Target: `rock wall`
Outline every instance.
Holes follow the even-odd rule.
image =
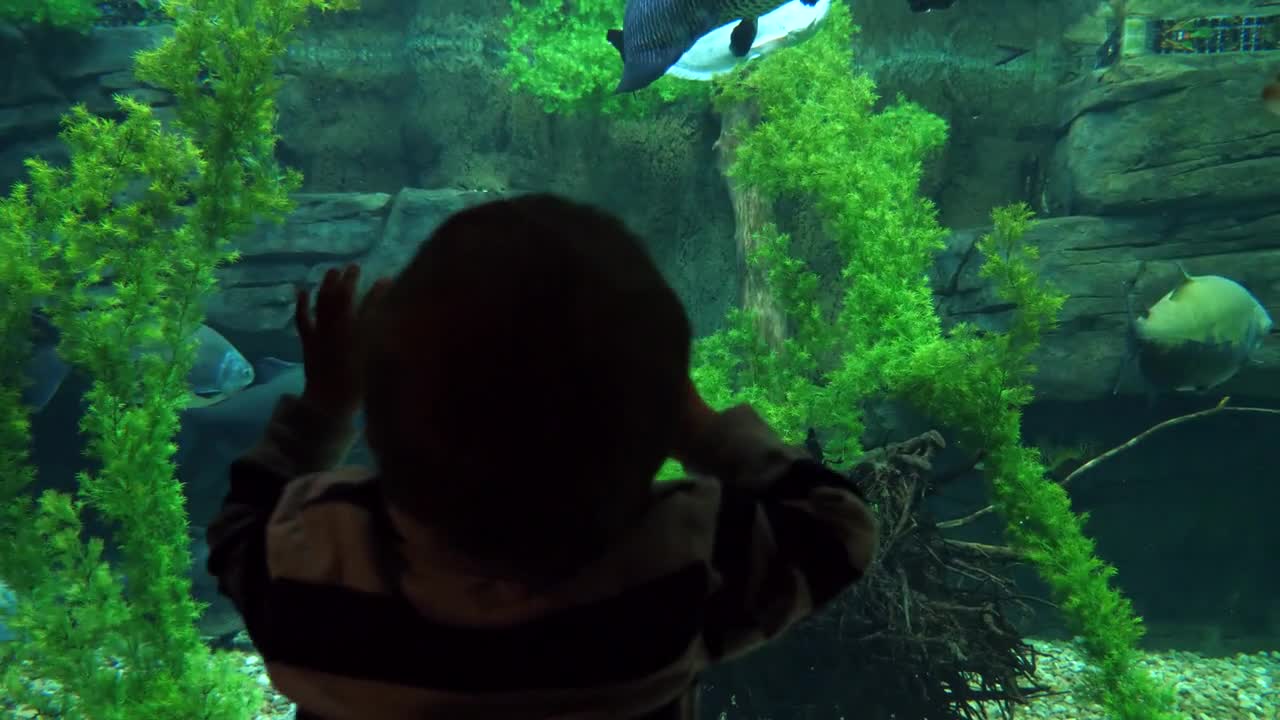
[[[351,262],[363,265],[362,281],[367,284],[379,276],[394,274],[409,261],[419,246],[444,219],[461,209],[499,197],[503,194],[470,190],[405,188],[395,193],[306,193],[295,196],[297,208],[282,225],[265,224],[241,242],[242,260],[219,271],[221,287],[208,306],[209,321],[251,355],[292,356],[296,351],[292,322],[295,287],[313,287],[329,268]],[[650,251],[688,307],[695,326],[705,333],[717,325],[736,298],[736,250],[729,236],[718,242],[687,247],[651,241]]]
[[[1196,219],[1165,217],[1121,218],[1086,216],[1051,218],[1037,222],[1027,236],[1041,250],[1041,274],[1069,296],[1060,315],[1061,326],[1049,334],[1035,360],[1039,369],[1035,382],[1038,397],[1048,400],[1077,401],[1101,398],[1111,393],[1127,356],[1127,316],[1125,284],[1135,281],[1136,305],[1146,308],[1170,290],[1180,278],[1179,262],[1192,274],[1221,274],[1237,280],[1253,291],[1274,317],[1280,318],[1280,248],[1275,239],[1280,228],[1280,212],[1272,210],[1253,216],[1213,217]],[[996,331],[1005,325],[1010,308],[998,300],[978,274],[980,263],[972,247],[985,228],[954,232],[935,269],[935,288],[944,316],[953,322],[963,321]],[[1267,341],[1255,361],[1219,390],[1226,393],[1272,400],[1280,399],[1280,342]],[[1122,376],[1121,394],[1141,394],[1144,390],[1132,368]]]
[[[1174,286],[1180,261],[1194,274],[1222,274],[1243,283],[1280,320],[1280,200],[1268,180],[1280,176],[1280,118],[1266,111],[1259,94],[1273,78],[1272,53],[1153,54],[1142,29],[1149,18],[1178,19],[1231,12],[1221,2],[1080,0],[1059,1],[989,0],[964,4],[964,10],[915,16],[894,2],[855,6],[862,29],[857,55],[886,98],[901,93],[948,119],[953,133],[944,154],[933,163],[925,189],[938,202],[941,221],[957,229],[939,260],[935,279],[941,310],[950,321],[967,320],[992,329],[1001,327],[1007,313],[977,276],[971,249],[992,207],[1022,200],[1043,219],[1030,236],[1042,250],[1044,275],[1070,295],[1059,329],[1051,334],[1038,358],[1037,394],[1050,401],[1083,401],[1108,395],[1126,352],[1124,282],[1137,278],[1137,303],[1145,308]],[[1280,396],[1280,338],[1267,340],[1259,358],[1221,390],[1273,400]],[[1235,3],[1234,12],[1265,14],[1264,3]],[[1131,377],[1122,391],[1141,391]],[[1128,44],[1111,47],[1118,36]]]
[[[657,120],[548,117],[531,98],[511,98],[497,72],[494,46],[501,47],[496,3],[387,3],[375,0],[358,12],[318,16],[290,48],[282,63],[280,160],[303,171],[306,180],[298,211],[282,226],[266,226],[240,243],[245,261],[223,271],[224,290],[209,305],[210,321],[248,352],[291,356],[295,351],[289,321],[294,284],[314,281],[331,265],[358,259],[390,273],[447,213],[501,192],[550,189],[614,211],[651,243],[652,252],[688,305],[698,332],[709,332],[738,298],[740,269],[732,237],[732,216],[725,188],[715,169],[712,146],[717,128],[704,108],[677,109]],[[133,53],[153,46],[170,32],[166,27],[101,27],[88,37],[61,37],[0,25],[0,54],[10,72],[0,73],[0,189],[26,179],[23,159],[36,156],[61,164],[67,155],[57,136],[61,114],[77,102],[96,113],[116,117],[111,97],[117,91],[150,103],[162,120],[173,116],[170,96],[138,83],[131,73]],[[437,190],[412,189],[419,182]]]
[[[156,107],[158,118],[171,117],[171,99],[167,94],[141,85],[132,75],[132,55],[139,51],[153,47],[171,31],[165,26],[103,28],[87,39],[76,35],[46,34],[24,31],[0,22],[0,113],[0,189],[6,193],[12,184],[26,178],[23,162],[27,157],[40,156],[52,163],[66,160],[66,151],[57,138],[61,117],[73,104],[82,103],[93,113],[116,114],[112,94],[123,93]]]
[[[1149,304],[1170,288],[1181,260],[1191,272],[1224,274],[1245,283],[1275,315],[1280,315],[1280,241],[1274,235],[1280,204],[1265,178],[1279,176],[1280,119],[1264,111],[1257,94],[1270,77],[1261,55],[1161,56],[1126,51],[1116,64],[1098,68],[1100,52],[1120,20],[1112,2],[988,0],[953,11],[914,15],[900,3],[858,4],[858,57],[888,97],[901,92],[948,118],[953,131],[946,151],[931,164],[926,190],[937,201],[943,223],[958,228],[936,266],[937,297],[946,318],[999,328],[1006,314],[977,276],[971,250],[991,207],[1020,199],[1044,218],[1032,235],[1043,250],[1045,275],[1072,296],[1039,358],[1038,392],[1046,399],[1078,401],[1108,394],[1125,354],[1124,282],[1137,277],[1139,302]],[[252,352],[289,355],[293,286],[313,282],[331,265],[358,259],[377,273],[393,271],[445,214],[500,192],[554,189],[617,211],[645,237],[692,311],[699,332],[712,330],[738,296],[740,271],[725,190],[713,163],[714,118],[683,107],[655,120],[548,117],[521,100],[503,96],[495,66],[495,5],[415,4],[407,17],[403,5],[374,2],[360,14],[327,16],[305,31],[284,61],[281,158],[306,170],[309,183],[293,217],[243,240],[244,261],[222,271],[223,290],[209,306],[211,321]],[[0,75],[0,184],[22,179],[22,158],[64,159],[55,137],[59,115],[75,101],[109,113],[111,92],[130,93],[170,113],[167,97],[132,81],[131,53],[158,42],[165,28],[104,28],[79,45],[57,44],[10,29],[0,30],[0,50],[15,71]],[[1224,390],[1267,398],[1280,394],[1280,348],[1270,340],[1256,365],[1246,369]]]

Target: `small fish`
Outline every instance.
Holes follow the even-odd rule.
[[[255,362],[255,383],[216,405],[205,407],[191,407],[182,414],[179,466],[222,468],[256,443],[282,396],[302,394],[305,381],[305,370],[303,364],[267,357]],[[354,423],[357,429],[363,429],[363,413],[358,413]],[[225,482],[225,476],[214,472],[217,482]]]
[[[1261,97],[1264,108],[1269,112],[1280,117],[1280,75],[1278,75],[1262,88]]]
[[[222,335],[206,325],[200,325],[195,334],[197,345],[195,361],[187,377],[192,396],[189,400],[188,407],[201,407],[219,402],[251,385],[255,377],[254,368],[238,349]]]
[[[190,392],[186,407],[202,407],[218,403],[254,382],[254,368],[235,346],[219,333],[206,325],[202,325],[193,333],[197,344],[195,361],[187,377]],[[33,327],[32,354],[26,366],[27,384],[23,391],[23,401],[34,413],[42,410],[55,395],[70,372],[70,367],[57,351],[59,332],[42,312],[32,312]],[[143,351],[135,350],[135,356]]]
[[[1248,362],[1275,326],[1266,310],[1251,293],[1235,281],[1216,275],[1192,276],[1183,269],[1181,283],[1150,308],[1145,317],[1134,315],[1132,294],[1129,299],[1131,358],[1136,360],[1144,379],[1154,389],[1195,392],[1208,390],[1229,380]]]
[[[220,434],[245,443],[245,447],[237,447],[236,452],[242,451],[257,438],[280,398],[286,394],[301,394],[305,378],[303,364],[268,357],[260,360],[254,368],[255,383],[214,406],[191,406],[184,415],[183,425],[200,430],[200,434]]]
[[[734,56],[741,58],[747,55],[755,41],[757,30],[757,18],[785,4],[784,0],[627,0],[622,30],[608,30],[607,39],[621,54],[624,65],[622,77],[614,93],[625,93],[640,90],[658,79],[705,35],[720,26],[735,20],[740,20],[730,35],[729,47]],[[800,0],[804,5],[814,6],[819,0]]]

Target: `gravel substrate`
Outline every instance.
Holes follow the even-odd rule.
[[[1176,692],[1179,712],[1192,720],[1280,720],[1280,650],[1211,659],[1186,650],[1144,654],[1141,666],[1158,681],[1172,686]],[[1072,692],[1086,666],[1082,655],[1069,643],[1032,640],[1030,642],[1041,654],[1037,664],[1037,678],[1041,684],[1054,689],[1055,693],[1038,698],[1017,712],[1017,718],[1053,718],[1057,720],[1107,720],[1100,707],[1076,698]]]
[[[1179,709],[1188,720],[1280,720],[1280,651],[1236,655],[1231,657],[1208,658],[1185,650],[1145,654],[1140,664],[1159,681],[1171,684],[1177,693]],[[1052,718],[1056,720],[1108,720],[1099,707],[1077,699],[1071,691],[1086,666],[1080,653],[1071,645],[1063,642],[1031,640],[1031,644],[1041,653],[1038,663],[1038,679],[1041,684],[1055,689],[1056,693],[1039,698],[1017,711],[1016,718]],[[292,718],[292,706],[284,699],[274,695],[268,687],[269,698],[283,714],[261,716],[258,720]],[[256,656],[246,655],[246,671],[261,673],[261,664]],[[991,718],[999,718],[998,710],[991,708]],[[265,674],[259,681],[266,683]]]
[[[1218,658],[1207,658],[1192,652],[1172,651],[1145,654],[1141,665],[1158,680],[1172,685],[1177,693],[1180,711],[1190,720],[1280,720],[1280,650]],[[1017,711],[1016,718],[1052,718],[1056,720],[1107,720],[1100,708],[1076,699],[1072,690],[1086,664],[1074,647],[1063,642],[1031,640],[1031,644],[1041,653],[1038,663],[1038,681],[1053,689],[1053,693],[1037,699]],[[255,720],[293,720],[296,711],[292,703],[272,690],[260,657],[250,651],[234,650],[243,659],[241,668],[266,690],[265,702]],[[31,708],[18,707],[8,703],[0,695],[0,719],[49,720]],[[999,718],[998,710],[991,707],[991,717]],[[733,720],[769,720],[763,718]]]

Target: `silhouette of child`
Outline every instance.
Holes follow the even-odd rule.
[[[307,372],[304,392],[282,398],[258,446],[233,464],[225,506],[209,529],[209,570],[239,609],[276,688],[299,704],[299,718],[598,719],[694,717],[697,675],[711,665],[755,648],[822,606],[863,575],[875,552],[875,519],[846,480],[780,440],[749,406],[714,412],[689,382],[690,327],[682,305],[636,238],[608,214],[549,195],[531,195],[468,208],[447,219],[394,281],[380,280],[355,307],[358,267],[329,271],[318,288],[313,317],[307,292],[299,292],[296,318]],[[336,468],[355,438],[353,418],[363,406],[376,469]],[[666,457],[675,457],[695,478],[655,484],[652,479]]]

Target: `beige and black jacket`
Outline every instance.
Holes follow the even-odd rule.
[[[336,468],[355,436],[348,422],[327,418],[295,397],[284,397],[258,446],[233,464],[225,505],[209,529],[209,570],[241,612],[275,687],[299,704],[299,717],[333,720],[487,719],[570,720],[694,717],[697,676],[710,665],[757,647],[829,601],[863,575],[874,554],[877,527],[865,504],[842,477],[782,443],[750,407],[723,412],[706,456],[715,459],[708,476],[656,485],[649,510],[636,526],[568,582],[537,593],[479,572],[385,502],[369,470]]]

